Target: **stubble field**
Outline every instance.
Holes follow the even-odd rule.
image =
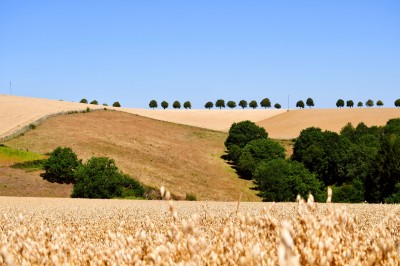
[[[0,265],[199,265],[396,265],[400,264],[399,247],[400,210],[397,205],[338,204],[294,203],[252,203],[200,202],[139,201],[123,200],[101,200],[0,197]]]

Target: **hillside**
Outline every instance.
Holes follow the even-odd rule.
[[[241,191],[243,191],[243,200],[259,201],[255,191],[250,189],[252,182],[237,178],[234,172],[226,162],[220,158],[224,153],[224,141],[226,137],[225,133],[164,122],[122,112],[110,111],[97,111],[88,113],[72,114],[53,117],[47,120],[43,124],[19,137],[5,143],[8,146],[43,153],[49,152],[58,146],[67,146],[72,148],[80,158],[87,159],[92,156],[107,156],[114,158],[120,169],[143,182],[156,188],[164,185],[173,193],[183,197],[188,193],[195,194],[200,200],[219,200],[228,201],[237,200]]]
[[[392,118],[396,118],[400,117],[400,108],[343,108],[341,109],[338,108],[334,109],[313,109],[293,110],[287,111],[283,113],[258,122],[256,123],[265,128],[269,134],[270,137],[276,139],[290,139],[298,137],[298,136],[303,129],[310,127],[318,127],[324,130],[328,130],[338,132],[349,122],[356,126],[358,123],[363,122],[368,126],[375,126],[385,125],[388,120]]]
[[[29,125],[49,116],[59,113],[84,110],[88,107],[92,109],[98,109],[104,107],[93,105],[53,100],[7,95],[0,94],[0,140],[17,132],[22,130]]]

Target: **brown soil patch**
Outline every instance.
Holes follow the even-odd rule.
[[[72,190],[72,185],[59,184],[55,183],[51,183],[44,180],[40,176],[40,172],[37,171],[33,172],[27,172],[23,170],[10,168],[11,167],[2,166],[0,169],[0,196],[7,196],[30,197],[70,197]]]
[[[24,135],[6,143],[7,146],[43,153],[49,152],[58,146],[65,146],[70,147],[77,153],[79,157],[85,160],[92,156],[108,156],[116,160],[117,167],[146,184],[157,188],[163,185],[173,193],[183,197],[188,193],[195,194],[199,200],[222,200],[226,201],[237,200],[241,190],[243,194],[243,201],[259,201],[255,191],[251,190],[252,185],[251,181],[240,180],[227,163],[220,158],[224,153],[224,141],[227,137],[226,133],[163,122],[122,112],[106,111],[98,111],[85,114],[74,114],[59,116],[51,118],[35,129],[28,132]]]
[[[309,127],[318,127],[324,130],[328,130],[338,132],[349,122],[355,126],[362,122],[363,122],[368,126],[378,126],[385,125],[388,120],[392,118],[396,118],[400,117],[400,108],[344,108],[338,109],[310,109],[286,111],[286,112],[258,122],[257,124],[264,127],[268,132],[270,137],[276,139],[289,139],[298,137],[301,131],[302,130]]]

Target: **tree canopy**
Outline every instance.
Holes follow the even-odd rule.
[[[167,101],[163,101],[162,100],[161,105],[164,110],[168,108],[169,105]]]
[[[217,99],[215,106],[221,109],[221,108],[225,108],[225,101],[223,99],[219,99],[218,101]]]
[[[121,107],[121,104],[117,101],[115,102],[114,102],[112,106],[115,107]]]
[[[273,106],[277,109],[280,109],[281,107],[282,106],[278,103],[277,103]]]
[[[355,105],[354,104],[353,100],[347,100],[346,102],[346,106],[350,108],[351,108]]]
[[[394,103],[395,107],[400,107],[400,99],[396,99],[398,100],[394,100],[396,101]]]
[[[260,106],[265,108],[269,108],[271,107],[271,103],[269,99],[270,98],[265,98],[260,102]]]
[[[84,98],[80,100],[80,103],[83,103],[87,104],[88,103],[87,99]]]
[[[191,109],[192,108],[191,103],[190,101],[185,101],[183,106],[184,106],[185,109]]]
[[[296,103],[296,107],[300,108],[301,109],[305,107],[305,105],[303,101],[301,100],[300,100]]]
[[[306,105],[310,108],[314,106],[314,102],[312,98],[308,98],[306,101]]]
[[[156,100],[151,100],[149,104],[149,107],[153,109],[158,107],[158,104]]]
[[[236,102],[234,101],[228,101],[227,104],[228,107],[233,109],[234,108],[236,107]]]
[[[383,101],[379,100],[376,102],[376,104],[379,108],[380,107],[384,105]]]
[[[176,109],[180,109],[181,107],[181,105],[179,101],[174,101],[173,104],[173,108]]]
[[[248,104],[246,100],[240,100],[239,102],[239,106],[243,108],[243,109],[247,107]]]
[[[336,105],[339,109],[340,108],[344,107],[344,100],[343,99],[339,99],[338,101],[337,99]]]
[[[250,107],[254,109],[258,107],[258,105],[257,101],[253,100],[251,102],[250,100],[249,107]]]
[[[370,99],[366,101],[366,106],[369,107],[373,107],[374,105],[374,101]]]
[[[69,183],[75,183],[75,179],[74,174],[76,170],[81,163],[76,154],[72,150],[72,149],[67,147],[63,148],[62,147],[58,147],[52,151],[48,159],[44,163],[43,165],[45,172],[42,176],[44,180],[51,182],[71,184]]]
[[[258,126],[254,123],[248,120],[232,124],[229,131],[228,137],[225,142],[225,147],[229,150],[232,145],[236,145],[241,148],[244,148],[248,142],[257,139],[268,138],[268,134],[264,128]]]
[[[214,105],[213,102],[210,101],[205,104],[205,108],[209,109],[213,108]]]

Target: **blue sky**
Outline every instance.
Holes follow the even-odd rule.
[[[147,107],[150,100],[184,101],[190,100],[194,108],[203,108],[205,102],[220,99],[238,101],[242,99],[259,101],[265,97],[286,107],[289,94],[292,108],[297,100],[311,97],[319,108],[335,107],[336,100],[340,98],[364,102],[371,97],[374,101],[381,99],[387,107],[393,107],[394,100],[400,97],[400,1],[339,0],[331,1],[265,1],[133,1],[0,1],[0,94],[8,94],[10,81],[15,95],[75,101],[85,98],[109,104],[117,100],[125,107]]]

